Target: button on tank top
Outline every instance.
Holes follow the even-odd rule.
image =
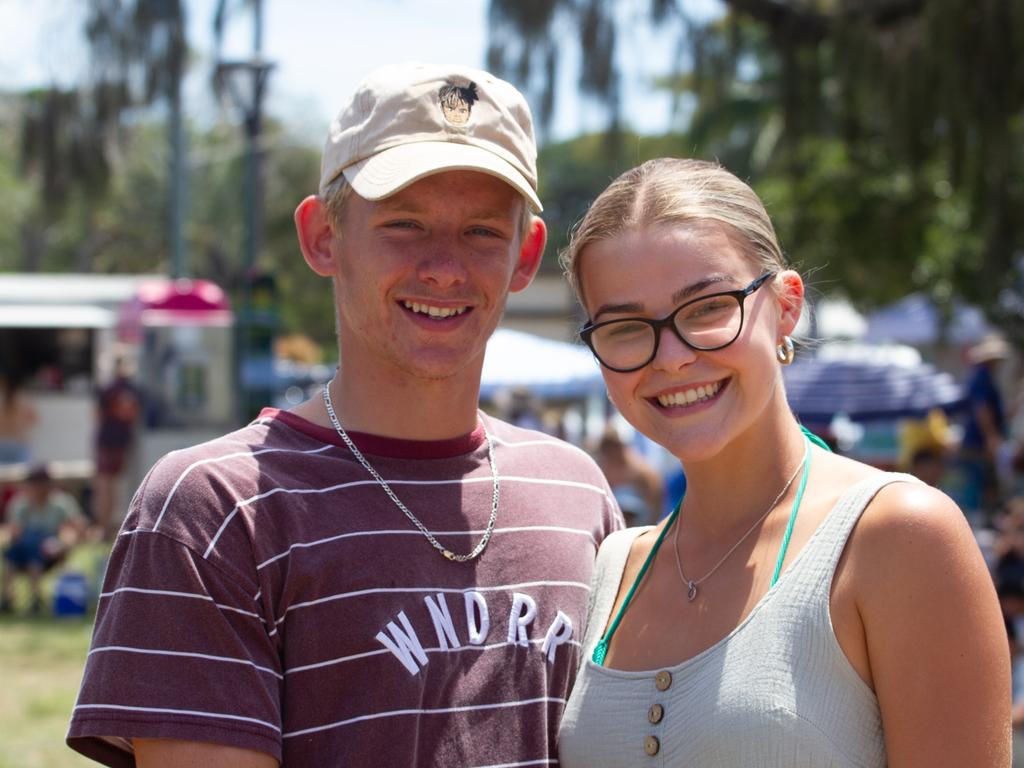
[[[564,713],[559,736],[559,755],[561,768],[626,768],[630,766],[667,766],[677,768],[885,768],[886,758],[878,701],[847,660],[834,634],[829,612],[831,581],[850,533],[868,503],[883,486],[896,481],[919,482],[908,474],[880,473],[848,488],[789,566],[738,627],[710,648],[676,666],[648,671],[623,671],[600,666],[590,660],[612,611],[631,543],[645,528],[621,530],[604,540],[598,557],[581,667]]]

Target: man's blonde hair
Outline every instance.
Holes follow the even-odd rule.
[[[779,271],[787,267],[772,224],[761,201],[748,185],[718,164],[694,159],[661,158],[648,161],[620,175],[593,203],[571,234],[569,245],[560,253],[560,262],[577,295],[582,299],[580,280],[580,255],[592,244],[614,238],[624,233],[658,225],[698,226],[711,222],[725,225],[726,234],[737,241],[745,255],[757,264],[762,271]]]

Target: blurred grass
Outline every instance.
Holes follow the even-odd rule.
[[[23,612],[0,616],[0,667],[3,671],[0,681],[0,768],[79,768],[97,765],[69,749],[64,742],[70,714],[76,698],[91,635],[93,614],[75,618],[53,617],[51,609],[53,584],[61,571],[80,571],[89,579],[93,606],[109,545],[83,544],[73,551],[66,564],[48,576],[44,583],[45,612],[38,616],[28,616]],[[15,582],[15,589],[27,589],[27,583],[20,577]]]

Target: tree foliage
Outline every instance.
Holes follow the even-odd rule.
[[[108,192],[125,137],[124,116],[160,100],[175,98],[183,75],[186,52],[183,0],[96,0],[89,4],[84,30],[89,52],[88,75],[74,88],[64,89],[54,86],[24,94],[21,100],[19,166],[21,175],[35,184],[38,199],[23,220],[21,268],[31,272],[42,268],[48,250],[62,247],[52,240],[53,230],[71,206],[83,220],[84,236],[72,265],[81,271],[92,270],[96,242],[91,237],[95,228],[94,204]]]
[[[650,0],[646,8],[652,24],[674,19],[685,55],[662,79],[663,86],[695,106],[675,139],[662,142],[674,154],[716,159],[754,184],[767,202],[788,253],[827,291],[840,290],[864,306],[890,300],[913,290],[927,290],[941,303],[959,295],[976,303],[1019,342],[1024,341],[1024,195],[1024,0],[726,0],[720,17],[693,19],[684,0]],[[533,0],[534,14],[525,20],[513,0],[491,0],[492,17],[504,24],[491,38],[490,65],[528,87],[552,87],[559,65],[541,56],[548,42],[573,27],[586,40],[586,29],[616,24],[615,3],[598,0]],[[583,72],[598,71],[604,90],[581,83],[582,92],[603,97],[608,109],[608,136],[623,136],[615,35],[608,32],[600,45],[585,45]],[[618,151],[595,158],[600,168],[626,169],[647,154],[612,140]],[[577,182],[564,190],[571,206],[601,189],[582,190]],[[558,182],[546,198],[557,211],[564,207]],[[539,99],[542,123],[550,120],[554,100]],[[544,170],[566,176],[550,150]]]

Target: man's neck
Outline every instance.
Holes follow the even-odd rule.
[[[396,382],[381,382],[362,377],[347,377],[340,371],[328,385],[336,417],[345,430],[410,440],[441,440],[463,436],[473,431],[477,423],[479,383],[476,377],[453,377],[449,379],[426,382],[410,378]],[[293,409],[296,414],[312,422],[333,429],[322,395],[319,391],[315,396]]]

